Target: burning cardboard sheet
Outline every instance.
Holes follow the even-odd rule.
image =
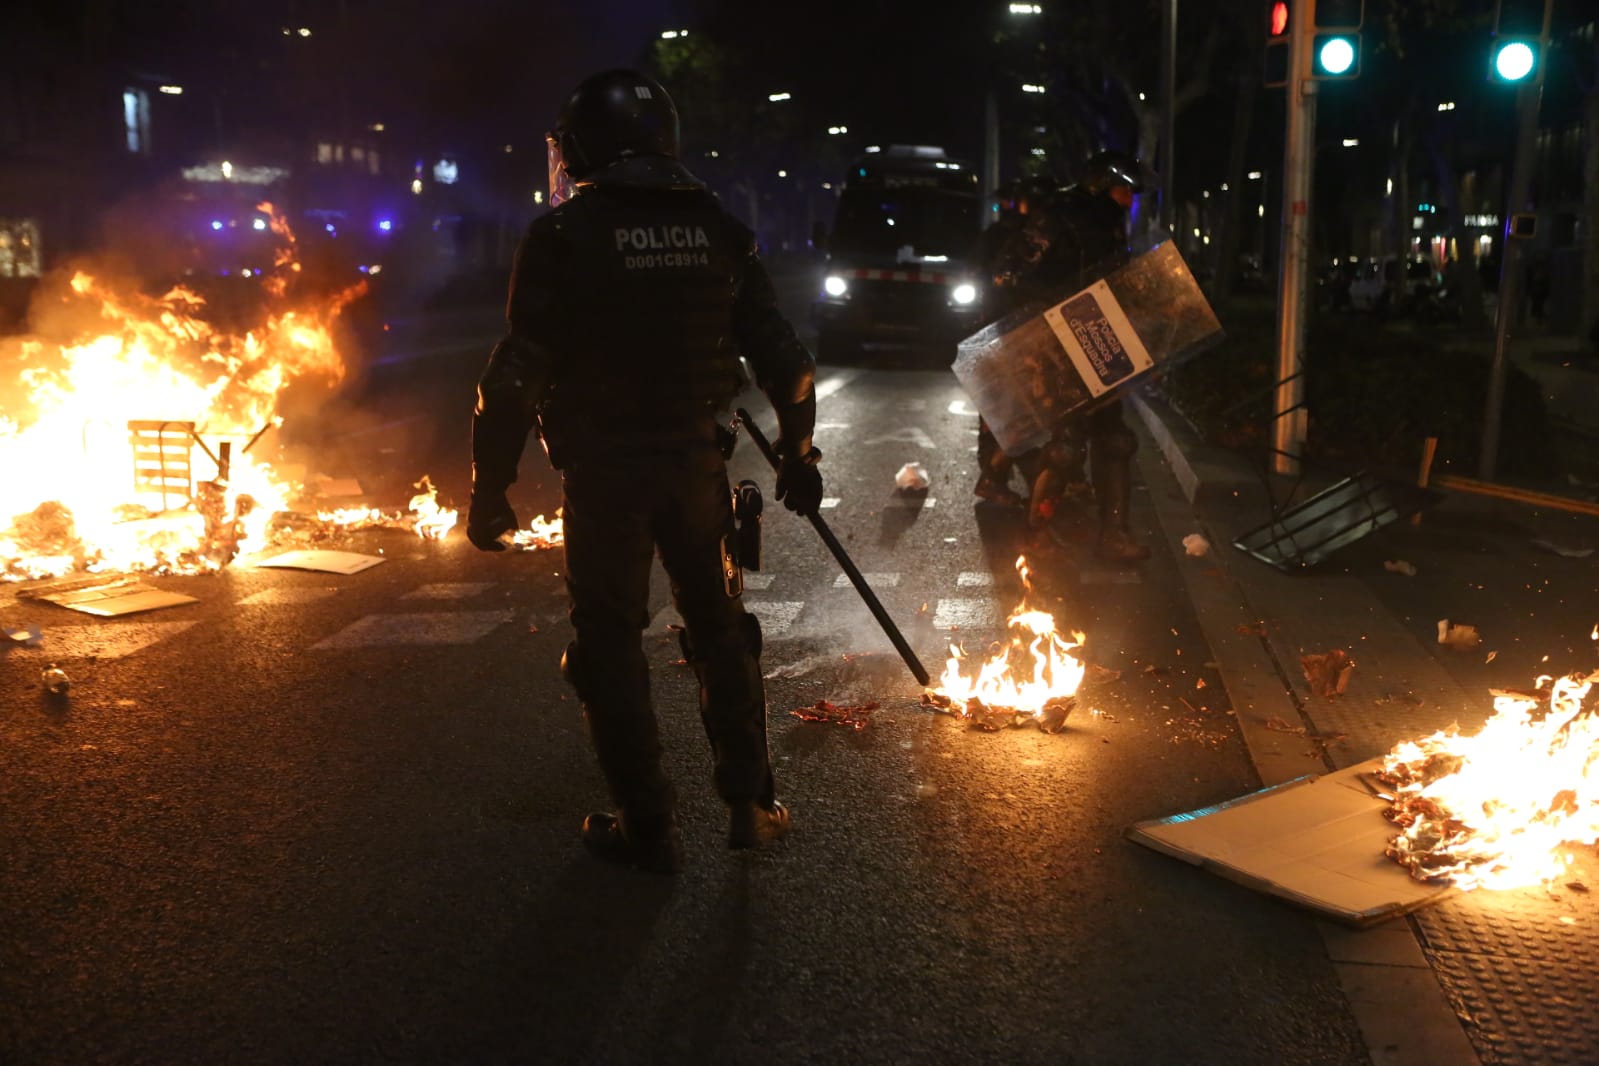
[[[18,598],[44,601],[76,611],[101,617],[118,617],[141,612],[199,602],[196,598],[181,594],[168,592],[146,585],[134,578],[119,575],[110,577],[103,576],[59,583],[18,591]]]
[[[1382,765],[1380,757],[1328,775],[1304,777],[1208,808],[1140,823],[1128,830],[1129,838],[1147,847],[1198,866],[1266,894],[1276,896],[1356,927],[1368,926],[1426,905],[1452,890],[1450,886],[1416,881],[1384,854],[1395,828],[1383,815],[1389,804],[1367,781]]]
[[[296,569],[347,575],[356,574],[386,561],[385,557],[330,550],[294,550],[253,564],[258,567]]]

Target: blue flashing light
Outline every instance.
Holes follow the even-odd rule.
[[[393,224],[391,219],[383,218],[377,223],[378,229],[386,233],[391,231]]]
[[[336,235],[336,227],[331,223],[325,223],[325,231],[330,235]]]
[[[210,226],[213,231],[219,231],[223,229],[224,225],[222,221],[215,219],[211,221]]]
[[[369,273],[369,265],[362,265],[358,266],[358,271],[364,274]]]

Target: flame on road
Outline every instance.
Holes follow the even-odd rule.
[[[1402,828],[1387,853],[1420,881],[1441,880],[1463,889],[1524,887],[1560,878],[1571,861],[1564,848],[1599,843],[1599,709],[1583,705],[1599,675],[1595,674],[1539,679],[1539,696],[1547,691],[1547,702],[1532,695],[1498,695],[1494,714],[1477,734],[1463,737],[1454,728],[1396,746],[1385,758],[1379,776],[1397,791],[1387,816]]]
[[[284,244],[260,285],[270,299],[258,322],[242,332],[228,332],[207,321],[204,298],[180,285],[157,299],[79,271],[43,315],[72,325],[51,330],[66,340],[31,336],[7,343],[0,385],[0,465],[7,473],[0,491],[0,581],[56,577],[75,570],[203,573],[226,565],[237,555],[263,550],[274,515],[287,509],[298,488],[250,451],[264,434],[281,423],[278,403],[286,387],[305,380],[332,388],[346,372],[330,328],[344,307],[365,291],[363,282],[317,302],[289,307],[283,302],[289,280],[298,270],[292,236],[281,214],[262,203]],[[430,487],[413,501],[413,526],[421,536],[442,536],[454,523],[454,512],[439,508]]]
[[[543,514],[536,515],[524,529],[519,529],[508,537],[511,547],[521,550],[544,550],[564,545],[564,525],[561,512],[558,508],[554,520],[546,520]]]
[[[951,645],[951,653],[937,687],[928,693],[928,701],[976,724],[990,726],[1009,718],[1054,729],[1062,724],[1086,672],[1086,664],[1073,652],[1085,642],[1084,634],[1074,630],[1069,641],[1060,634],[1050,613],[1030,607],[1025,597],[1008,619],[1009,640],[991,650],[987,660],[973,663],[958,645]],[[1030,571],[1024,555],[1016,560],[1016,568],[1026,590],[1031,591]]]

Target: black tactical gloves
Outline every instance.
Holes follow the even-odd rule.
[[[467,537],[474,546],[483,551],[505,551],[506,545],[500,538],[506,533],[519,529],[519,521],[504,492],[473,489],[468,512]]]
[[[776,481],[775,496],[789,510],[801,515],[810,515],[817,511],[823,496],[823,481],[817,465],[821,457],[821,452],[813,447],[802,455],[791,456],[781,441],[778,450],[782,456]]]

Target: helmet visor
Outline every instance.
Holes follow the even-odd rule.
[[[558,206],[575,195],[575,186],[568,172],[558,136],[554,132],[546,134],[548,168],[549,202],[552,207]]]

